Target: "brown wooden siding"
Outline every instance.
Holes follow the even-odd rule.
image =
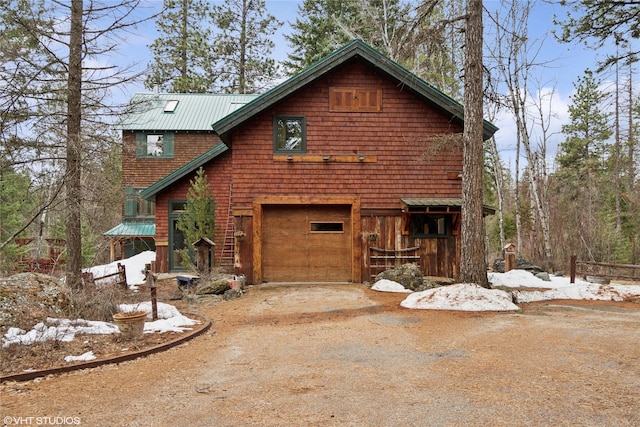
[[[244,231],[244,239],[235,243],[235,273],[246,275],[248,283],[254,283],[253,271],[257,271],[254,246],[255,219],[252,215],[255,198],[298,196],[316,198],[357,197],[362,208],[361,225],[354,243],[354,277],[369,280],[368,252],[371,245],[384,249],[397,249],[418,246],[423,275],[458,277],[460,243],[455,234],[445,238],[414,239],[402,233],[400,197],[461,197],[461,180],[455,179],[462,168],[462,151],[450,145],[444,150],[433,150],[434,136],[462,131],[461,127],[435,107],[426,104],[362,63],[355,61],[322,77],[311,85],[247,122],[232,134],[231,150],[208,164],[205,169],[217,203],[216,262],[222,249],[227,218],[230,180],[233,180],[232,204],[236,231]],[[156,159],[137,159],[125,156],[123,163],[127,176],[134,177],[125,185],[143,187],[149,185],[218,142],[211,134],[175,134],[176,164],[162,163]],[[306,117],[307,139],[306,155],[289,162],[273,155],[273,115],[302,115]],[[378,88],[381,92],[380,112],[331,112],[329,104],[330,88]],[[182,180],[158,196],[156,203],[156,245],[168,244],[167,204],[170,199],[185,199],[190,177]],[[325,155],[336,156],[340,161],[323,161]],[[378,237],[375,242],[368,238],[373,232]],[[158,257],[167,255],[160,246]],[[134,140],[135,134],[124,135]],[[357,161],[363,155],[367,161]]]
[[[461,132],[461,128],[451,123],[450,118],[356,61],[345,68],[329,74],[294,96],[250,121],[234,133],[232,142],[233,160],[234,201],[237,206],[249,206],[256,195],[359,195],[364,207],[398,207],[401,196],[440,197],[461,197],[461,182],[448,178],[448,172],[462,170],[462,155],[460,150],[441,151],[427,160],[425,156],[430,137],[451,132]],[[274,161],[273,146],[273,115],[306,115],[307,154],[354,154],[377,155],[377,163],[308,162],[290,162]],[[342,113],[329,111],[329,88],[343,85],[347,87],[380,87],[382,91],[382,107],[380,113]]]
[[[123,136],[122,174],[124,187],[145,188],[159,180],[219,143],[219,138],[214,133],[192,132],[175,132],[174,137],[174,157],[170,159],[166,158],[136,158],[136,132],[124,131]]]
[[[229,211],[229,204],[231,153],[226,152],[205,167],[205,171],[215,203],[215,210],[216,220],[214,241],[215,245],[215,265],[219,264],[224,244],[224,240]],[[160,194],[156,199],[156,242],[163,242],[168,244],[169,240],[168,219],[169,215],[168,208],[170,200],[186,200],[187,193],[195,176],[195,172],[189,176],[182,179]]]

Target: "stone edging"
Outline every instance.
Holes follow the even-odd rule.
[[[89,361],[67,366],[58,367],[49,369],[31,371],[18,374],[12,374],[4,376],[0,376],[0,383],[8,381],[26,381],[52,374],[56,374],[97,367],[108,364],[119,363],[161,352],[183,343],[204,333],[211,327],[211,320],[203,315],[198,314],[182,313],[188,316],[195,317],[204,322],[203,326],[180,337],[174,340],[143,349],[139,351],[103,359]]]

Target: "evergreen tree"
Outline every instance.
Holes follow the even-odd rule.
[[[446,27],[440,23],[444,16],[444,10],[439,1],[427,1],[416,6],[411,2],[404,2],[400,0],[350,0],[346,1],[326,0],[317,1],[307,0],[298,6],[299,16],[292,25],[293,33],[285,36],[293,50],[285,64],[291,74],[309,66],[341,46],[354,39],[360,39],[440,89],[454,96],[460,96],[460,80],[455,71],[462,66],[456,66],[455,61],[460,59],[451,54],[451,47],[445,39]]]
[[[579,78],[575,86],[576,91],[572,98],[572,103],[569,107],[570,122],[561,128],[567,139],[559,145],[559,152],[556,158],[558,169],[554,175],[552,191],[555,193],[557,218],[554,222],[558,230],[573,230],[559,237],[566,242],[558,242],[558,246],[574,253],[580,257],[599,261],[608,259],[610,253],[609,240],[603,233],[608,227],[608,220],[603,220],[603,204],[606,194],[607,181],[614,182],[607,177],[606,168],[608,153],[607,142],[613,133],[609,121],[609,114],[604,111],[601,104],[606,95],[600,90],[598,82],[591,71],[586,70],[585,75]]]
[[[156,24],[161,37],[155,40],[150,46],[154,61],[150,65],[150,73],[144,82],[147,89],[157,89],[164,91],[183,93],[203,93],[213,90],[216,80],[217,73],[215,68],[217,63],[212,42],[213,37],[209,4],[202,0],[164,0],[164,8],[162,14],[156,19]]]
[[[485,235],[485,228],[483,218],[483,192],[482,181],[484,168],[483,143],[483,61],[482,57],[483,39],[482,0],[468,0],[467,7],[465,38],[465,65],[464,98],[465,121],[463,135],[462,207],[461,238],[460,281],[464,283],[475,283],[486,288],[490,287],[487,275]]]
[[[199,168],[195,176],[187,193],[187,199],[185,211],[178,217],[177,228],[184,233],[185,247],[181,252],[181,256],[184,263],[188,264],[193,258],[193,249],[191,244],[204,237],[213,241],[215,233],[215,203],[203,168]]]
[[[623,61],[634,62],[638,60],[640,51],[636,42],[640,37],[640,3],[636,1],[592,0],[561,0],[562,5],[570,7],[571,11],[567,13],[566,20],[558,22],[562,27],[562,33],[559,40],[566,42],[579,41],[587,43],[593,43],[593,48],[602,48],[607,40],[629,46],[629,50],[622,53],[618,51],[608,54],[606,60],[602,63],[602,68],[622,60]]]
[[[222,65],[219,72],[220,86],[224,90],[230,93],[253,93],[258,92],[269,86],[277,76],[275,61],[269,56],[275,45],[271,37],[282,23],[267,11],[264,0],[230,0],[220,5],[215,5],[212,10],[212,16],[215,24],[219,31],[215,39],[216,52]]]
[[[18,248],[13,241],[14,236],[20,232],[25,223],[25,218],[34,208],[37,205],[35,195],[30,194],[31,180],[27,173],[23,172],[18,172],[10,167],[4,167],[0,169],[0,242],[9,242],[0,248],[0,274],[7,274],[7,272],[12,271],[14,259],[19,252]]]
[[[66,281],[72,287],[81,287],[82,249],[82,216],[86,205],[83,174],[87,159],[94,155],[93,146],[100,133],[92,134],[96,129],[95,124],[104,124],[116,112],[113,104],[106,101],[109,89],[136,78],[125,66],[104,66],[104,59],[115,51],[122,32],[143,21],[132,18],[141,0],[124,0],[102,3],[73,0],[69,2],[53,2],[45,0],[7,0],[0,3],[0,31],[11,36],[0,41],[0,52],[3,58],[0,74],[6,84],[0,85],[0,103],[13,109],[10,115],[3,116],[2,134],[8,127],[11,131],[7,146],[2,147],[2,151],[7,153],[8,164],[30,167],[30,173],[40,173],[38,184],[50,189],[42,199],[38,212],[29,218],[23,229],[40,217],[37,213],[43,212],[61,201],[64,206],[63,221],[66,228]],[[24,40],[25,45],[20,47],[20,40]]]
[[[584,76],[578,78],[578,82],[574,86],[576,91],[572,98],[573,103],[569,107],[570,118],[571,122],[562,127],[562,131],[568,138],[560,144],[560,152],[557,157],[557,161],[560,168],[566,171],[571,170],[577,179],[584,179],[588,173],[595,172],[604,166],[606,148],[606,142],[612,136],[612,132],[609,121],[609,114],[603,111],[600,103],[606,95],[599,88],[599,82],[595,78],[592,71],[586,70]]]
[[[292,48],[285,65],[292,74],[311,65],[329,54],[337,48],[352,40],[353,35],[343,30],[350,27],[355,32],[359,30],[356,26],[361,7],[360,2],[353,0],[344,1],[338,0],[304,0],[302,4],[298,4],[298,17],[295,22],[291,24],[294,33],[285,36]]]

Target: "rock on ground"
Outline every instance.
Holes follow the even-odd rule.
[[[423,277],[422,273],[417,265],[409,263],[407,263],[386,271],[379,273],[376,277],[374,282],[385,279],[399,283],[407,289],[415,291],[423,286]]]

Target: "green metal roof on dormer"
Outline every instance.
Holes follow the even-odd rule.
[[[297,91],[310,84],[320,77],[355,58],[360,58],[379,70],[388,77],[396,81],[399,88],[410,91],[427,102],[431,102],[454,118],[462,122],[464,118],[464,111],[463,106],[452,98],[444,94],[428,83],[390,59],[361,40],[354,40],[265,93],[226,116],[222,117],[217,121],[213,122],[212,127],[224,142],[229,142],[230,132],[247,120],[275,104],[282,101]],[[498,129],[494,124],[484,120],[484,140],[489,139]]]
[[[211,131],[211,123],[219,120],[255,99],[259,95],[235,94],[187,94],[165,93],[139,93],[134,95],[122,116],[115,125],[115,129],[138,131]]]
[[[140,196],[146,199],[152,199],[159,193],[181,179],[187,176],[202,166],[225,152],[229,149],[224,143],[220,143],[162,178],[140,192]]]

